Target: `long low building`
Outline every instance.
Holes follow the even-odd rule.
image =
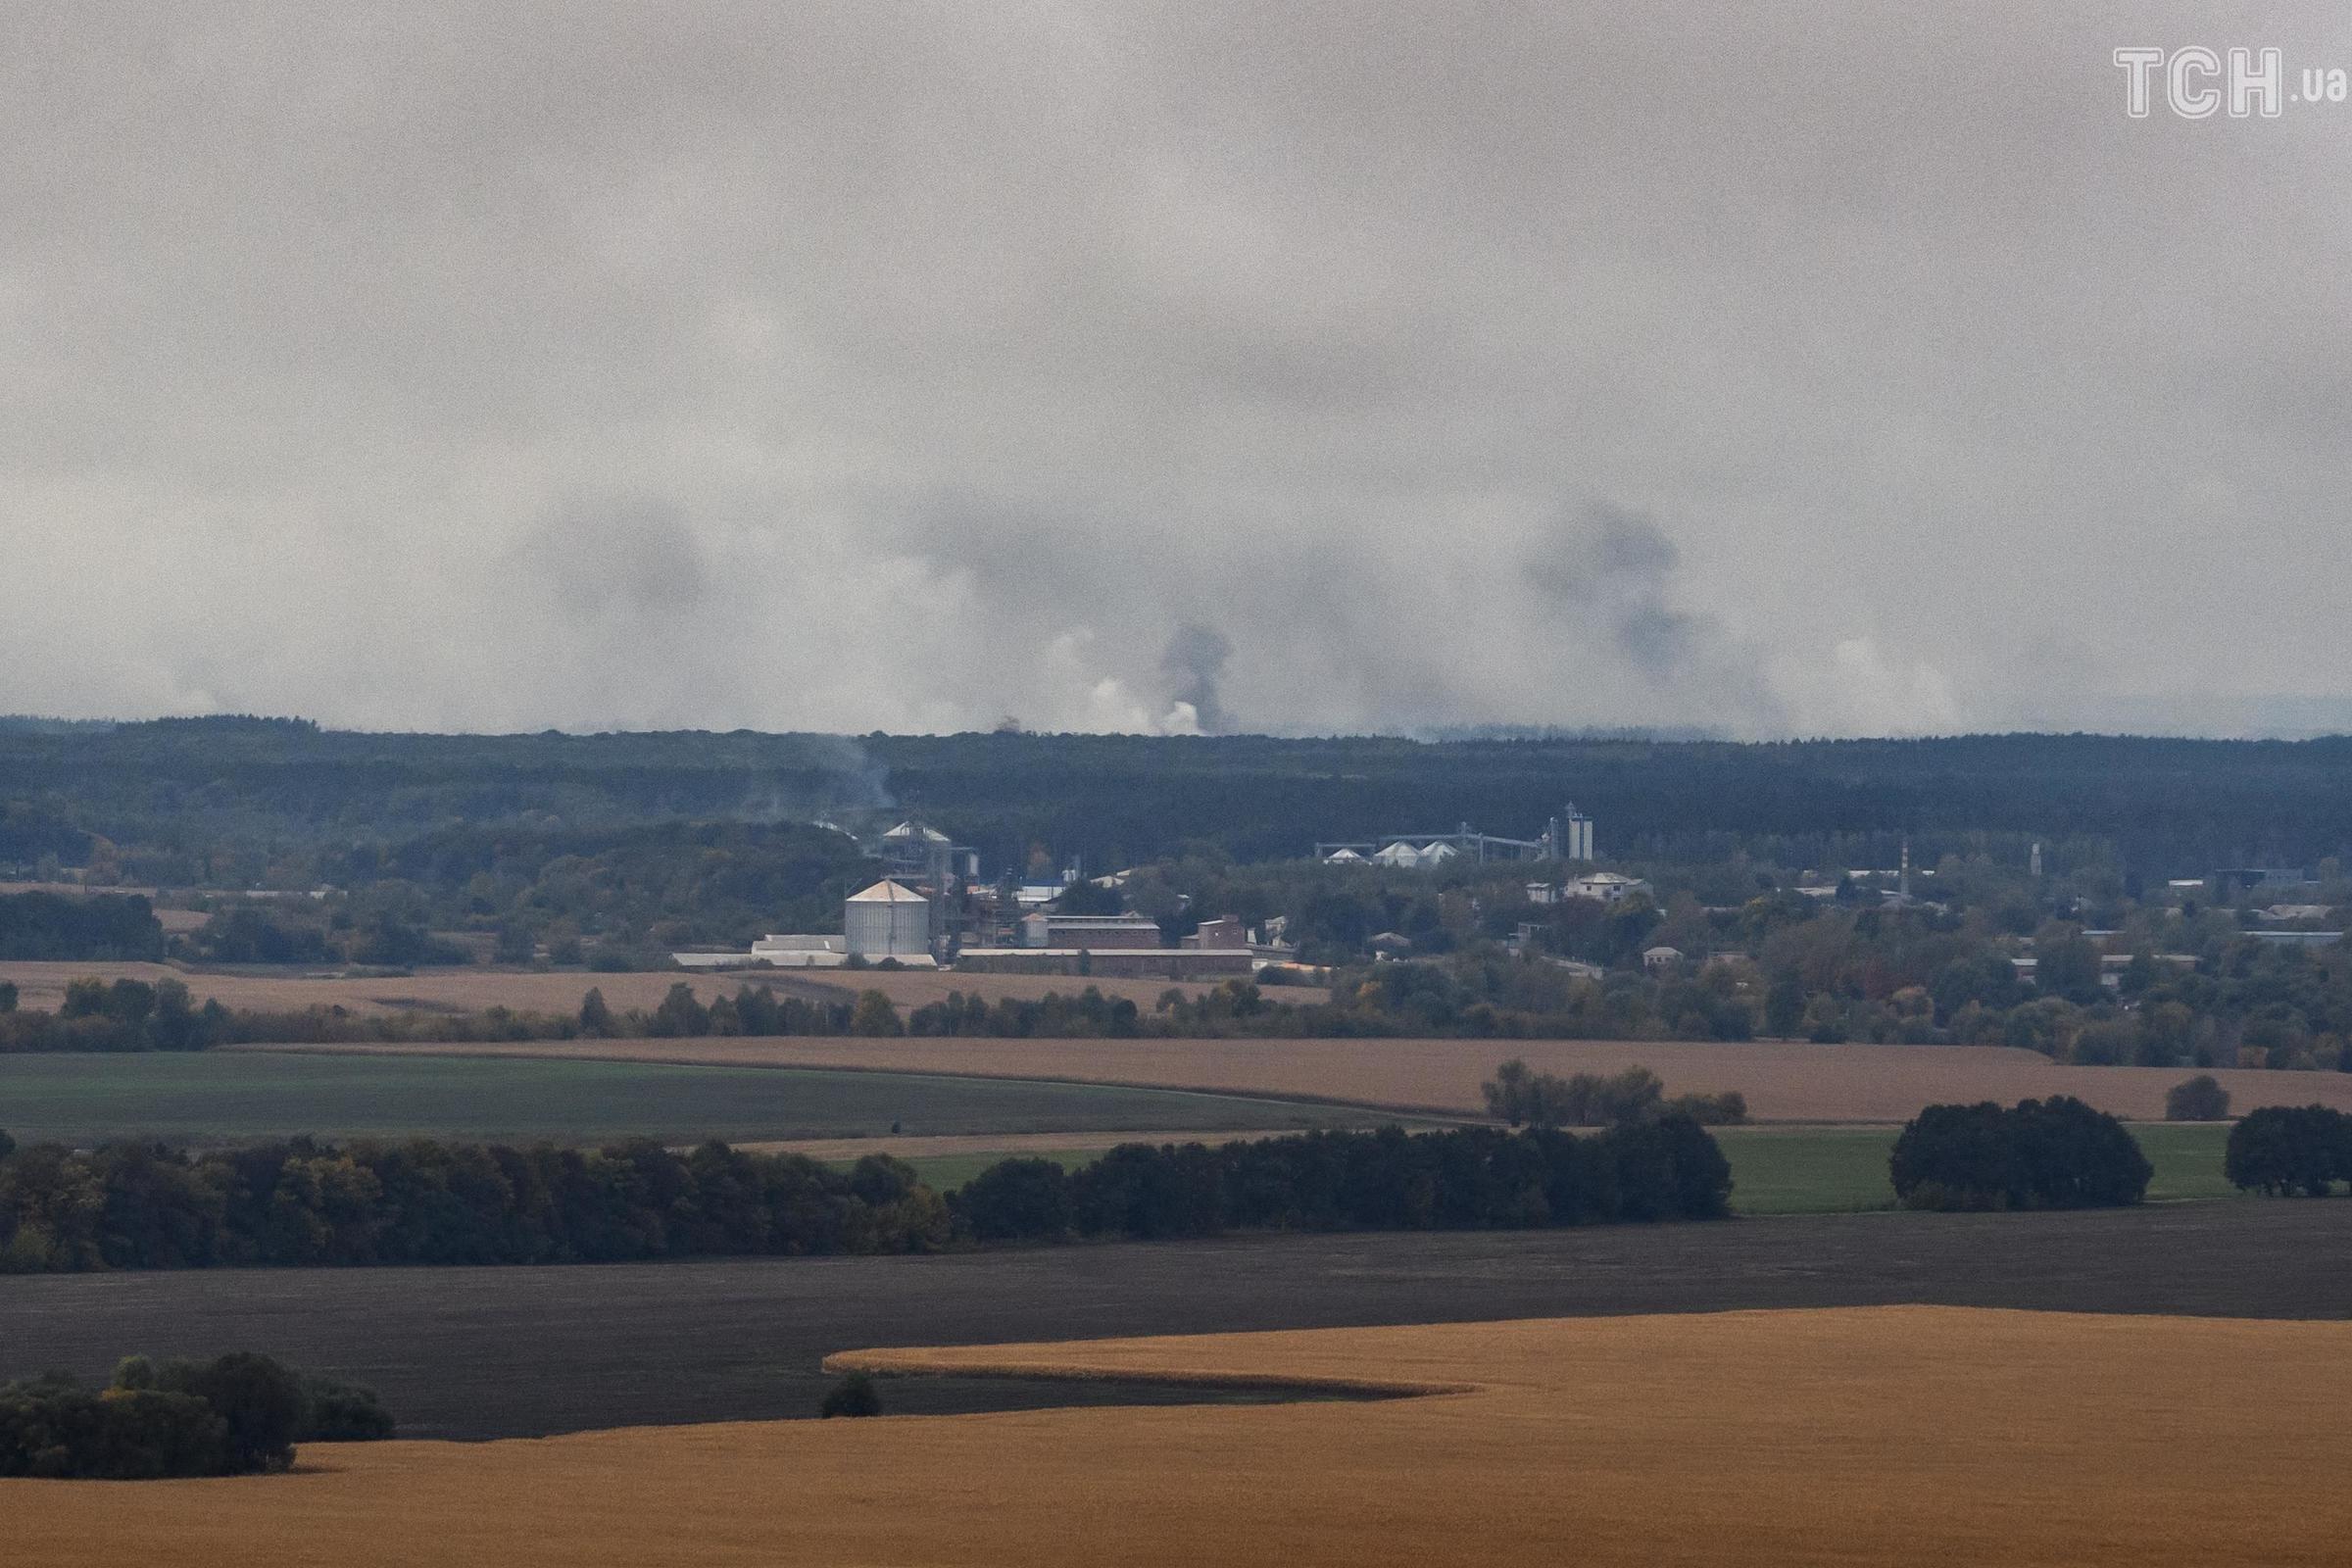
[[[1246,977],[1254,972],[1257,957],[1250,948],[1200,949],[1122,947],[1101,949],[1060,947],[964,948],[956,960],[956,968],[976,972],[1084,975],[1184,979]]]

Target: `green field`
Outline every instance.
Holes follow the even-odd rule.
[[[1364,1123],[1362,1109],[1138,1088],[894,1074],[556,1060],[272,1054],[0,1055],[0,1126],[22,1142],[56,1141],[81,1145],[139,1136],[197,1147],[301,1133],[334,1138],[416,1134],[484,1141],[591,1143],[639,1134],[680,1144],[714,1137],[732,1142],[884,1135],[896,1124],[905,1135],[1101,1131],[1107,1146],[1129,1131],[1280,1129]]]
[[[1898,1130],[1890,1127],[1738,1127],[1713,1129],[1734,1172],[1733,1207],[1737,1213],[1755,1215],[1862,1211],[1893,1208],[1894,1197],[1887,1176],[1887,1160]],[[2221,1172],[2228,1127],[2214,1124],[2137,1124],[2131,1130],[2156,1170],[2148,1194],[2150,1201],[2237,1197]],[[915,1158],[912,1162],[928,1184],[943,1191],[959,1185],[1007,1154],[1004,1152],[967,1152]],[[1099,1157],[1102,1148],[1052,1151],[1040,1154],[1073,1168]]]
[[[1734,1208],[1740,1213],[1769,1214],[1864,1210],[1893,1207],[1894,1196],[1887,1178],[1887,1161],[1898,1130],[1890,1127],[1818,1128],[1740,1127],[1714,1130],[1735,1173]],[[2153,1201],[2235,1197],[2221,1171],[2229,1127],[2224,1124],[2147,1124],[2132,1125],[2132,1132],[2155,1170],[2147,1196]]]

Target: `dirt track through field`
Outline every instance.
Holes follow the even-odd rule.
[[[629,1430],[468,1447],[414,1443],[310,1449],[294,1477],[122,1485],[0,1481],[12,1563],[170,1562],[194,1568],[329,1562],[357,1568],[420,1560],[510,1565],[872,1563],[1079,1565],[1543,1563],[2186,1565],[2339,1563],[2352,1531],[2352,1492],[2280,1455],[2333,1456],[2352,1441],[2352,1325],[1896,1308],[1495,1323],[992,1348],[843,1357],[844,1364],[1095,1375],[1319,1380],[1462,1390],[1382,1403],[1035,1411],[972,1416]]]
[[[1455,1114],[1483,1114],[1482,1083],[1510,1055],[1552,1073],[1612,1072],[1640,1064],[1659,1073],[1670,1094],[1739,1090],[1758,1120],[1800,1122],[1900,1122],[1928,1103],[2071,1095],[2132,1120],[2162,1119],[2166,1090],[2190,1074],[2186,1069],[2062,1066],[2031,1052],[1998,1048],[1457,1040],[1290,1040],[1286,1041],[895,1039],[704,1039],[433,1046],[358,1046],[333,1049],[368,1052],[557,1056],[729,1065],[811,1066],[1127,1084],[1329,1101]],[[2239,1112],[2265,1104],[2323,1102],[2352,1110],[2352,1073],[2217,1071]]]

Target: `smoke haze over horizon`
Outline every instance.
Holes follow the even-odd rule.
[[[2352,18],[2336,7],[2135,9],[2129,22],[2014,8],[1245,5],[303,7],[254,3],[20,7],[0,68],[0,712],[124,717],[239,710],[387,729],[1035,730],[1410,732],[1484,725],[1688,727],[1740,737],[2044,728],[2243,734],[2352,728],[2339,572],[2352,464],[2352,104],[2262,121],[2128,119],[2116,46],[2278,46],[2298,66],[2352,66]]]

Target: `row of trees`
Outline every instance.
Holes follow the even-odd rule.
[[[1685,1115],[1702,1125],[1738,1125],[1747,1120],[1745,1097],[1736,1090],[1713,1094],[1689,1094],[1666,1100],[1661,1080],[1645,1067],[1634,1066],[1612,1076],[1582,1072],[1565,1077],[1530,1069],[1526,1061],[1515,1058],[1500,1064],[1495,1077],[1482,1086],[1489,1113],[1510,1124],[1543,1128],[1620,1125],[1671,1112]]]
[[[60,1373],[0,1386],[0,1477],[128,1480],[212,1476],[282,1470],[290,1466],[298,1443],[376,1440],[391,1436],[394,1422],[369,1390],[323,1377],[300,1375],[265,1355],[236,1351],[207,1362],[127,1357],[103,1391],[90,1391]]]
[[[1898,1200],[1908,1207],[1936,1209],[2033,1209],[2129,1205],[2141,1201],[2154,1170],[2122,1121],[2076,1099],[2061,1096],[2042,1101],[2027,1100],[2007,1108],[1992,1102],[1930,1105],[1901,1129],[1890,1156],[1889,1176]]]
[[[1667,1113],[1583,1140],[1549,1132],[1323,1133],[1221,1147],[1126,1145],[1073,1175],[1045,1160],[1004,1161],[945,1201],[904,1162],[876,1153],[843,1171],[796,1154],[760,1155],[709,1142],[684,1155],[643,1139],[596,1152],[410,1141],[331,1147],[302,1138],[194,1155],[136,1143],[80,1152],[45,1145],[0,1153],[0,1271],[232,1265],[466,1264],[634,1260],[687,1255],[865,1253],[930,1250],[954,1241],[1203,1234],[1225,1228],[1459,1227],[1710,1217],[1724,1213],[1731,1173],[1714,1142],[1689,1117]]]
[[[978,1240],[1054,1240],[1077,1235],[1144,1238],[1203,1235],[1230,1228],[1305,1230],[1514,1228],[1720,1217],[1727,1212],[1731,1171],[1715,1141],[1688,1116],[1665,1114],[1582,1137],[1534,1128],[1517,1134],[1474,1127],[1412,1135],[1395,1126],[1372,1132],[1322,1132],[1221,1147],[1126,1145],[1073,1173],[1051,1160],[1024,1157],[999,1162],[950,1196],[959,1230]]]

